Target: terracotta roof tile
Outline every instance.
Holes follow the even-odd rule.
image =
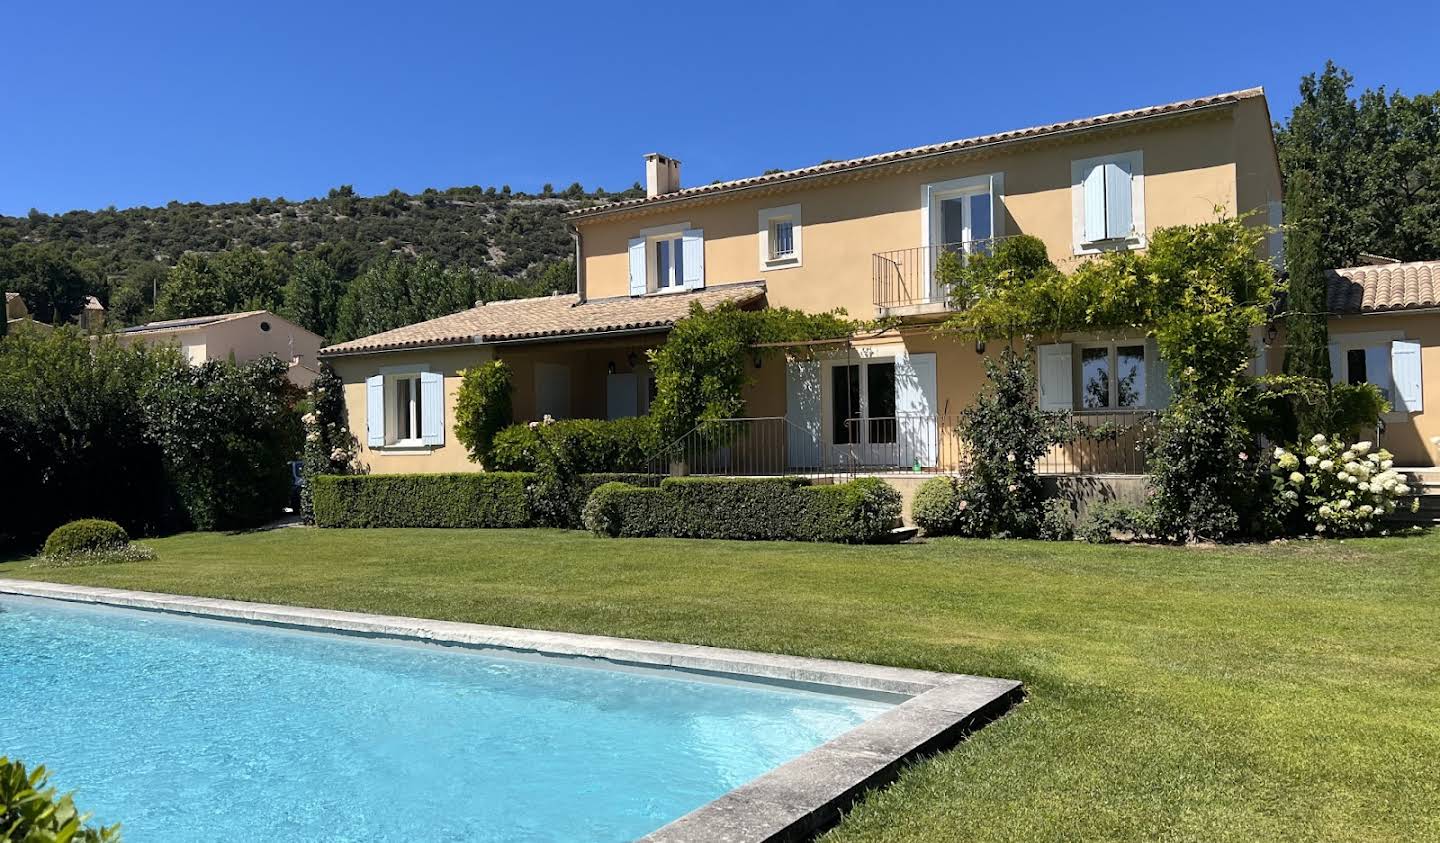
[[[465,311],[327,347],[320,351],[322,356],[362,353],[374,351],[561,337],[650,328],[665,330],[686,315],[693,301],[710,308],[725,300],[743,304],[759,300],[765,293],[764,281],[716,286],[696,292],[652,296],[594,299],[581,303],[575,294],[492,302]]]
[[[654,197],[628,199],[568,212],[567,217],[582,218],[707,195],[835,173],[976,148],[1006,142],[1022,140],[1232,104],[1245,99],[1263,96],[1263,89],[1259,87],[1198,98],[968,138],[752,177],[687,188]]]
[[[1440,306],[1440,261],[1429,261],[1359,266],[1326,271],[1328,308],[1332,313],[1351,314],[1392,311]]]

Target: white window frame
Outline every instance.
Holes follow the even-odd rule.
[[[1402,330],[1344,333],[1330,333],[1329,342],[1336,346],[1337,356],[1343,371],[1332,371],[1332,380],[1336,383],[1344,384],[1349,382],[1349,370],[1348,351],[1363,350],[1382,345],[1386,347],[1386,361],[1390,360],[1390,351],[1391,343],[1408,339]],[[1389,413],[1382,414],[1382,419],[1388,422],[1408,421],[1412,417],[1408,411],[1392,409]],[[1393,372],[1387,364],[1387,370],[1390,374],[1391,382],[1388,387],[1388,399],[1394,409],[1397,404]],[[1370,382],[1370,374],[1367,370],[1367,382]]]
[[[1072,407],[1075,414],[1094,413],[1118,413],[1150,410],[1151,385],[1149,381],[1153,374],[1155,361],[1150,359],[1152,352],[1144,336],[1103,341],[1073,341]],[[1142,349],[1144,386],[1140,393],[1140,403],[1121,407],[1118,400],[1118,348],[1138,346]],[[1105,407],[1084,407],[1085,378],[1083,362],[1085,350],[1098,348],[1108,349],[1109,396]]]
[[[1004,236],[1003,220],[1004,174],[999,172],[930,183],[922,185],[921,210],[921,243],[923,247],[942,246],[941,229],[943,220],[939,211],[939,204],[944,200],[989,192],[991,203],[991,239]],[[965,220],[966,242],[974,241],[970,207],[968,202],[965,206]]]
[[[647,294],[657,294],[662,295],[685,292],[683,272],[669,284],[661,287],[658,268],[659,242],[668,240],[672,253],[669,270],[673,276],[676,266],[674,250],[679,249],[683,252],[684,233],[690,229],[689,221],[642,229],[639,234],[646,241],[645,256]]]
[[[759,267],[761,272],[783,269],[795,268],[802,265],[802,235],[801,204],[793,204],[785,206],[763,209],[758,212],[757,224]],[[792,227],[792,251],[785,255],[773,255],[772,238],[775,225],[788,221]]]
[[[883,351],[881,352],[834,358],[821,361],[821,407],[823,446],[833,448],[893,447],[895,443],[871,443],[868,422],[873,419],[885,419],[893,417],[876,417],[871,415],[868,376],[866,367],[872,364],[895,364],[897,380],[896,388],[898,400],[900,353]],[[858,378],[860,415],[857,419],[857,437],[855,441],[840,444],[834,441],[836,427],[846,420],[836,418],[834,412],[833,371],[836,367],[859,366]]]
[[[1072,231],[1073,251],[1075,255],[1092,255],[1105,251],[1146,248],[1148,242],[1145,221],[1145,202],[1143,150],[1130,151],[1071,161],[1072,203]],[[1128,164],[1131,174],[1131,201],[1132,233],[1129,237],[1089,241],[1085,240],[1085,212],[1084,179],[1087,172],[1096,165],[1122,162]]]
[[[385,441],[377,450],[431,450],[434,446],[425,444],[420,424],[421,404],[423,400],[421,374],[431,371],[428,365],[382,367],[378,372],[383,378],[383,405]],[[408,421],[414,436],[403,439],[398,438],[397,394],[400,380],[411,381],[411,389]]]

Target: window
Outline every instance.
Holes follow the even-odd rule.
[[[997,216],[998,197],[1003,191],[1003,174],[998,173],[927,184],[922,187],[922,241],[924,245],[957,252],[989,251],[993,238],[999,234]]]
[[[381,449],[388,447],[403,448],[444,445],[443,375],[427,371],[382,369],[381,373],[366,379],[366,443],[370,448]]]
[[[1146,357],[1144,344],[1117,344],[1081,348],[1079,358],[1078,396],[1074,406],[1087,410],[1124,409],[1146,406]]]
[[[759,264],[760,271],[790,268],[801,265],[802,230],[799,204],[760,210],[758,216]]]
[[[830,368],[831,442],[837,445],[862,444],[894,444],[897,440],[897,400],[896,365],[893,360],[875,360],[854,364],[837,364]]]
[[[419,374],[412,375],[396,376],[391,379],[391,390],[392,402],[390,419],[386,426],[386,444],[418,444],[421,438],[423,412]]]
[[[689,229],[687,222],[641,230],[640,236],[629,240],[629,267],[630,295],[635,296],[704,288],[704,250],[702,229]]]
[[[1347,371],[1345,375],[1345,382],[1351,385],[1356,385],[1369,383],[1366,368],[1366,353],[1364,349],[1349,349],[1346,354]]]
[[[1138,248],[1144,246],[1144,221],[1143,158],[1139,150],[1120,154],[1072,162],[1072,201],[1074,220],[1074,241],[1076,254],[1094,253],[1107,248]]]
[[[654,257],[653,276],[653,289],[663,290],[684,286],[684,256],[683,241],[681,237],[668,238],[655,239],[652,244]]]

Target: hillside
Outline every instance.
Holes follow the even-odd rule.
[[[344,296],[355,279],[382,261],[412,261],[424,272],[465,273],[482,296],[505,297],[533,292],[542,279],[550,287],[568,276],[557,264],[569,261],[573,247],[561,216],[570,209],[636,193],[639,185],[624,193],[586,192],[578,183],[563,192],[512,193],[508,187],[465,187],[365,197],[342,185],[324,197],[295,201],[279,198],[215,204],[170,202],[167,206],[0,217],[0,286],[21,292],[39,319],[63,321],[74,316],[84,295],[94,295],[111,310],[111,323],[132,324],[149,318],[200,315],[192,310],[256,305],[284,311],[291,297],[285,289],[307,254],[323,263]],[[227,263],[255,274],[274,276],[257,289],[253,278],[219,289],[166,296],[167,286],[182,276],[190,284],[196,272],[177,272],[177,263],[201,274]],[[337,315],[304,319],[305,313],[290,313],[322,333],[338,337]]]

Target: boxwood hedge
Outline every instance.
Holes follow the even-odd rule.
[[[534,472],[465,472],[461,473],[322,476],[314,478],[315,525],[322,527],[414,527],[503,528],[534,526],[538,521],[534,509]],[[659,485],[660,476],[636,474],[582,474],[578,481],[582,501],[597,487],[617,480],[633,486]]]
[[[658,536],[723,539],[819,541],[855,543],[876,542],[887,536],[900,512],[900,496],[896,490],[876,478],[864,478],[841,484],[813,485],[803,478],[667,478],[655,489],[620,483],[608,483],[596,489],[587,502],[584,513],[585,526],[600,535],[635,537]]]

